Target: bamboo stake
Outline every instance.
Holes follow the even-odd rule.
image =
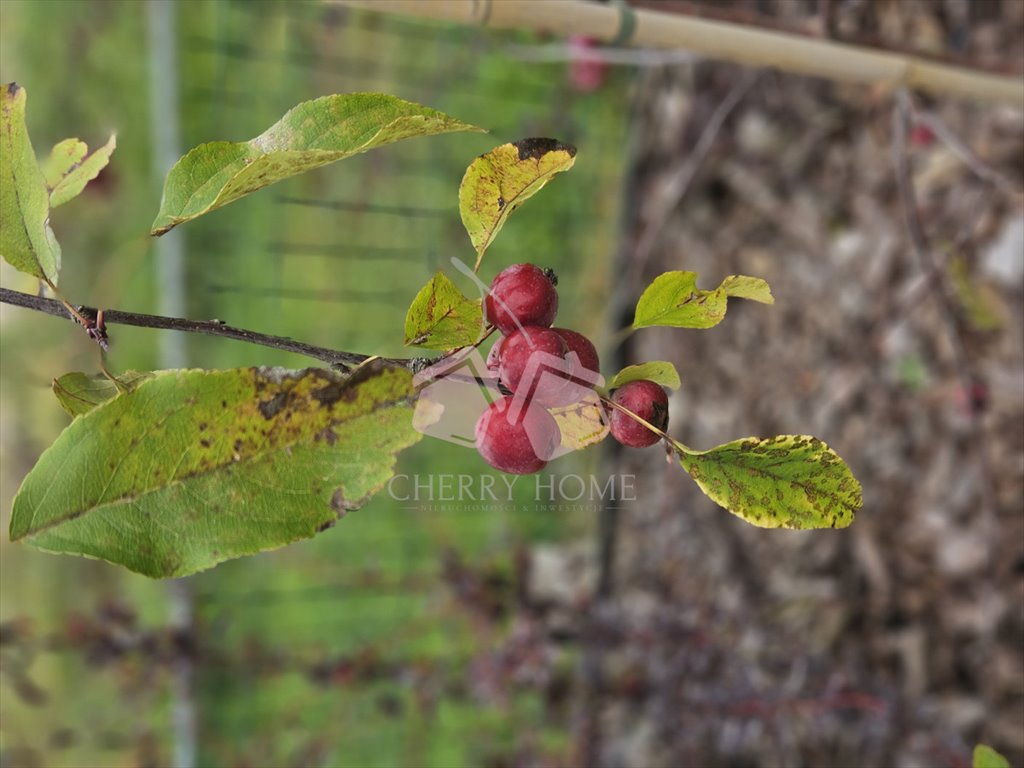
[[[816,40],[771,30],[757,29],[727,22],[690,17],[644,9],[622,10],[619,5],[578,0],[325,0],[333,3],[375,11],[498,28],[529,29],[561,35],[584,35],[606,42],[627,43],[646,48],[684,49],[713,58],[727,60],[754,67],[772,67],[791,73],[823,77],[837,81],[913,88],[937,94],[1024,106],[1024,78],[999,75],[890,52],[879,51],[827,40]],[[627,41],[618,39],[624,22],[631,14],[636,24]]]

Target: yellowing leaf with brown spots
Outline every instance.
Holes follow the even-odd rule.
[[[461,131],[484,131],[438,111],[385,94],[375,93],[352,93],[327,96],[298,104],[258,137],[244,142],[217,141],[196,146],[174,165],[166,177],[160,210],[152,226],[151,235],[161,235],[177,225],[207,213],[276,182],[371,149],[407,138]]]
[[[855,513],[862,505],[861,486],[843,460],[823,442],[811,436],[785,435],[766,439],[744,438],[701,452],[691,451],[676,443],[682,465],[711,499],[734,514],[759,527],[806,529],[847,527],[853,521]]]
[[[574,404],[548,409],[559,427],[562,447],[572,451],[581,450],[602,441],[609,432],[609,423],[607,413],[596,396],[588,397]]]
[[[163,371],[77,417],[42,456],[25,479],[13,505],[9,536],[45,550],[101,558],[154,578],[179,577],[208,568],[222,561],[278,547],[316,534],[362,504],[392,476],[396,452],[419,440],[412,424],[412,379],[408,370],[371,364],[349,377],[326,369],[289,370],[256,368],[215,371]]]
[[[478,255],[477,264],[504,224],[511,212],[541,189],[557,173],[569,170],[575,162],[576,148],[548,138],[531,138],[500,146],[477,158],[468,167],[460,186],[459,196],[460,212],[464,226]]]
[[[471,300],[464,296],[450,279],[440,271],[422,288],[409,307],[405,322],[405,344],[432,349],[452,349],[472,344],[479,339],[484,325],[481,299]]]

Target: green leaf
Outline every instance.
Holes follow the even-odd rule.
[[[15,83],[0,85],[0,255],[18,270],[53,284],[57,283],[60,264],[60,248],[49,225],[49,210],[48,193],[43,174],[37,163],[25,123],[26,91]]]
[[[609,391],[615,389],[629,382],[646,379],[660,385],[674,389],[678,389],[681,384],[679,375],[674,365],[670,362],[658,361],[654,361],[636,365],[628,366],[615,375],[608,386]]]
[[[734,514],[759,527],[808,529],[846,527],[853,521],[855,512],[862,506],[861,487],[845,463],[822,441],[810,436],[784,435],[766,439],[747,438],[734,441],[703,452],[691,451],[677,443],[681,464],[710,498]]]
[[[115,397],[119,392],[117,385],[103,374],[90,375],[80,372],[70,372],[52,381],[52,388],[61,406],[70,416],[75,417],[91,411],[95,407]],[[129,390],[138,384],[153,377],[154,373],[129,371],[119,375],[118,380],[124,390]]]
[[[53,147],[47,159],[39,165],[43,173],[46,186],[51,190],[58,185],[65,175],[84,159],[88,152],[88,146],[77,138],[69,138],[60,142]]]
[[[696,285],[697,273],[690,271],[674,271],[664,273],[656,278],[642,294],[636,308],[633,327],[666,326],[693,328],[709,328],[715,326],[724,318],[729,297],[748,299],[768,304],[774,303],[768,284],[760,278],[736,275],[725,278],[718,288],[710,291],[698,289]]]
[[[987,745],[979,744],[975,748],[973,754],[972,768],[1010,768],[1009,761],[1002,755]]]
[[[176,163],[166,178],[160,210],[152,226],[152,235],[161,235],[177,225],[207,213],[281,180],[386,144],[408,138],[460,131],[484,131],[432,109],[385,94],[354,93],[328,96],[299,104],[261,135],[247,142],[213,142],[196,146]]]
[[[392,476],[396,452],[420,438],[411,423],[412,378],[408,370],[371,363],[349,377],[327,369],[285,370],[271,367],[216,371],[165,371],[75,419],[43,454],[25,480],[13,504],[10,540],[23,540],[43,550],[101,558],[151,577],[177,577],[200,571],[225,560],[278,547],[316,534],[364,502]]]
[[[106,145],[88,155],[88,146],[77,138],[67,139],[54,146],[49,156],[42,166],[46,185],[49,190],[49,203],[51,208],[57,207],[78,196],[83,190],[88,182],[95,178],[108,163],[111,155],[116,147],[116,136],[112,134]]]
[[[732,275],[724,279],[719,288],[725,292],[728,297],[747,299],[770,305],[775,303],[767,282],[761,278],[739,275]]]
[[[471,344],[477,341],[483,329],[482,301],[467,299],[446,275],[439,271],[417,295],[410,306],[405,322],[405,344],[432,349],[451,349]]]
[[[478,254],[477,264],[504,224],[511,212],[536,193],[557,173],[569,170],[575,162],[576,148],[553,139],[533,138],[499,146],[474,160],[468,167],[460,185],[459,202],[462,221]]]

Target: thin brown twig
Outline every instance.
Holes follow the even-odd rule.
[[[477,349],[494,333],[497,327],[492,324],[488,324],[483,333],[478,340],[471,345],[468,345],[472,348]],[[464,347],[459,349],[465,349]]]
[[[935,260],[921,219],[911,171],[907,141],[907,129],[913,118],[913,109],[909,94],[906,90],[900,90],[897,94],[893,118],[893,157],[897,185],[908,233],[919,265],[940,304],[944,321],[947,326],[958,372],[968,390],[971,382],[970,373],[962,340],[956,319],[956,310],[940,268]]]
[[[672,213],[685,197],[696,175],[710,152],[725,122],[746,95],[756,83],[760,75],[758,71],[746,72],[733,86],[711,115],[692,151],[683,163],[664,184],[661,200],[657,202],[635,248],[633,256],[637,276],[642,274],[658,238]]]
[[[347,370],[366,361],[370,356],[317,346],[287,338],[234,327],[219,320],[199,321],[115,310],[103,310],[103,319],[106,324],[122,325],[202,334],[231,339],[302,355],[315,359],[341,369]],[[90,307],[70,308],[58,300],[24,293],[0,287],[0,302],[18,306],[62,318],[70,319],[88,329],[98,315],[98,311]],[[385,362],[410,368],[413,362],[408,359],[385,358]]]
[[[959,136],[934,112],[916,109],[912,103],[913,119],[931,130],[934,135],[947,145],[952,152],[979,178],[992,184],[1013,197],[1019,198],[1024,195],[1024,191],[1013,183],[1009,178],[997,171],[979,157],[969,145]]]
[[[958,322],[956,306],[944,275],[936,260],[921,219],[911,171],[908,142],[908,129],[914,117],[912,98],[906,89],[897,91],[893,114],[892,151],[897,187],[912,248],[920,268],[927,279],[927,284],[937,301],[953,355],[955,371],[968,404],[967,409],[972,430],[976,438],[983,437],[983,426],[978,409],[970,404],[971,393],[977,381],[971,368]],[[994,502],[990,480],[992,476],[986,447],[983,440],[977,453],[982,476],[980,487],[983,505],[994,512]]]
[[[96,324],[82,315],[78,310],[65,299],[54,283],[45,277],[42,277],[42,282],[52,292],[59,302],[66,309],[68,313],[78,324],[87,329]]]

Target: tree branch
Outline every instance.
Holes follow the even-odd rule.
[[[1024,192],[1010,179],[983,161],[966,142],[951,129],[935,112],[919,109],[912,103],[908,105],[913,120],[922,124],[932,131],[934,135],[944,142],[955,155],[979,178],[992,184],[1016,200],[1024,199]]]
[[[302,355],[318,360],[340,369],[347,370],[366,361],[369,356],[311,345],[285,337],[275,336],[230,326],[219,320],[200,321],[113,310],[102,310],[102,323],[204,334],[222,337]],[[60,301],[15,291],[0,287],[0,303],[7,303],[80,323]],[[94,322],[98,319],[100,312],[92,307],[79,307],[78,312]],[[411,368],[413,361],[409,359],[389,359],[385,362]],[[90,333],[91,337],[99,341],[94,334]]]

